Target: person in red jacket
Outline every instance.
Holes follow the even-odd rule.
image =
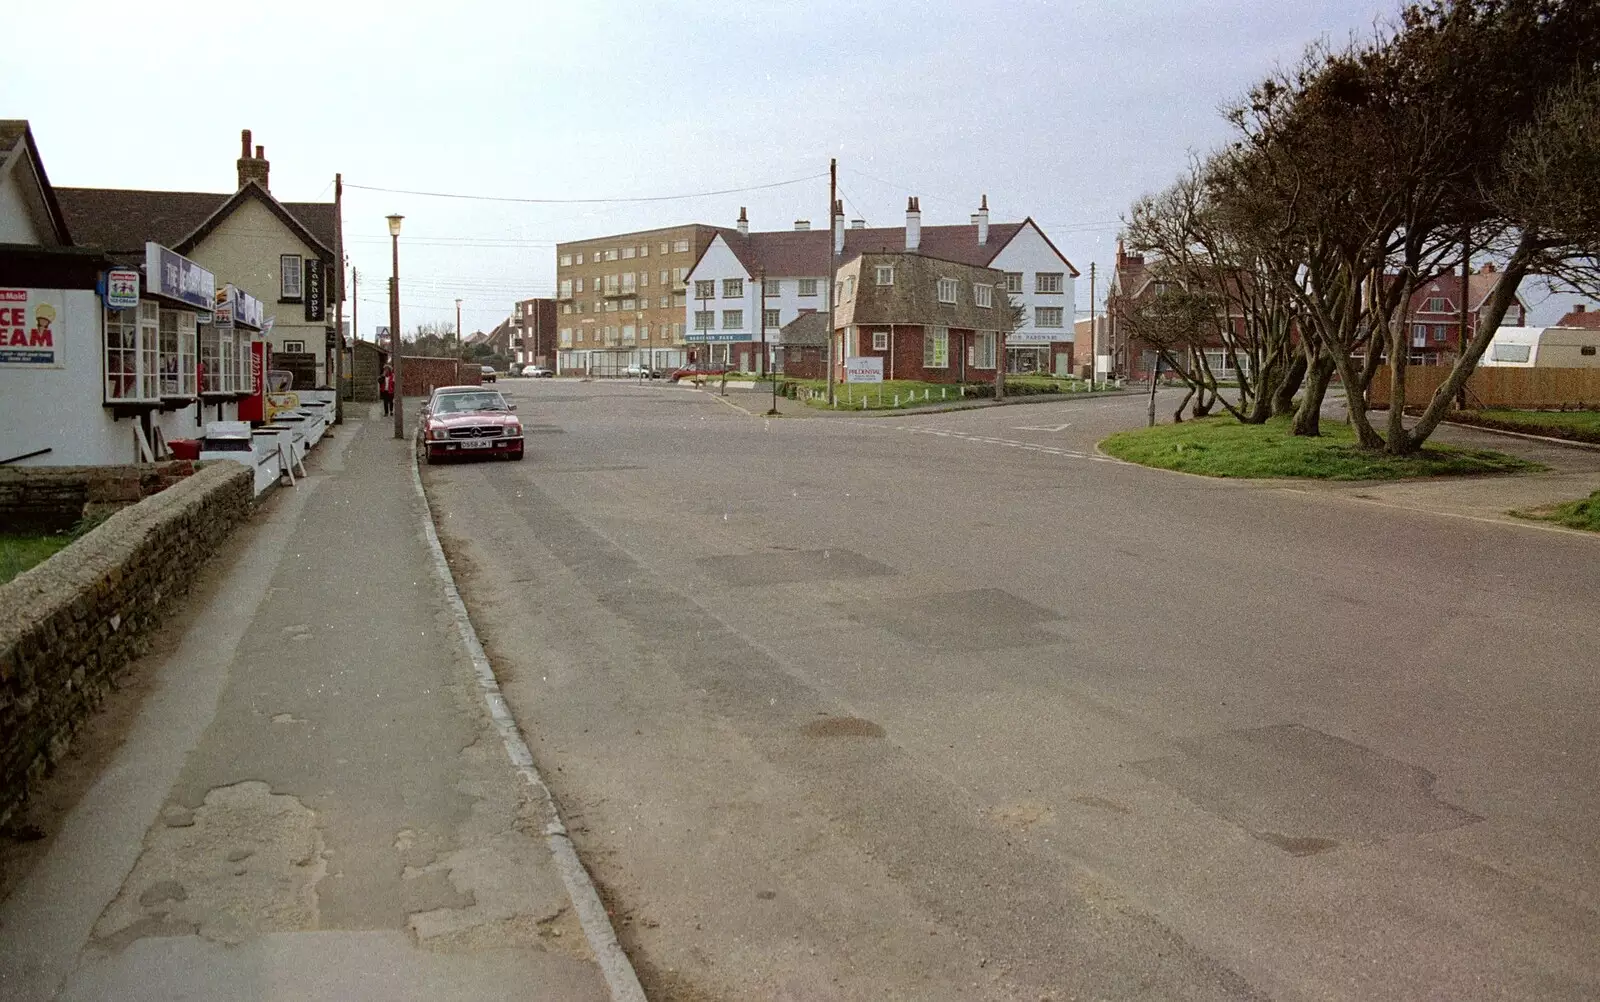
[[[380,378],[380,393],[383,403],[383,414],[387,416],[393,414],[393,403],[395,390],[393,368],[386,364],[383,369]]]

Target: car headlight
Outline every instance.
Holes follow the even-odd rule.
[[[506,422],[505,429],[505,434],[509,436],[514,436],[521,435],[523,431],[521,423],[516,421]]]
[[[444,440],[447,436],[446,429],[442,426],[433,426],[428,429],[427,436],[430,440]]]

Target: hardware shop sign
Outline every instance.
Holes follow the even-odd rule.
[[[0,288],[0,367],[9,367],[38,369],[63,367],[61,341],[65,312],[65,290]]]
[[[215,276],[197,263],[157,243],[146,242],[146,282],[150,292],[192,306],[197,312],[208,313],[214,308],[216,300]]]

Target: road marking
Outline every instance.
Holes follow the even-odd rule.
[[[903,425],[896,426],[896,430],[947,438],[954,438],[973,443],[999,445],[1066,458],[1115,463],[1121,465],[1127,465],[1122,461],[1109,456],[1093,455],[1084,452],[1045,445],[1033,442],[976,435],[956,431],[929,429]]]
[[[1017,426],[1012,430],[1034,431],[1058,433],[1072,426],[1072,422],[1068,422],[1053,426]]]
[[[411,460],[414,490],[424,506],[424,530],[435,568],[460,635],[479,680],[479,685],[491,718],[512,763],[544,805],[551,821],[544,826],[545,839],[590,946],[609,988],[613,1002],[648,1002],[632,965],[617,939],[615,929],[592,881],[577,854],[553,796],[538,771],[532,755],[508,707],[496,677],[461,598],[441,546],[425,492],[414,447]]]

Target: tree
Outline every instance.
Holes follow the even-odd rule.
[[[1010,336],[1027,325],[1027,309],[1025,303],[1012,297],[1004,283],[998,283],[993,288],[993,295],[996,324],[995,399],[1004,398],[1005,375],[1008,362],[1008,344]]]

